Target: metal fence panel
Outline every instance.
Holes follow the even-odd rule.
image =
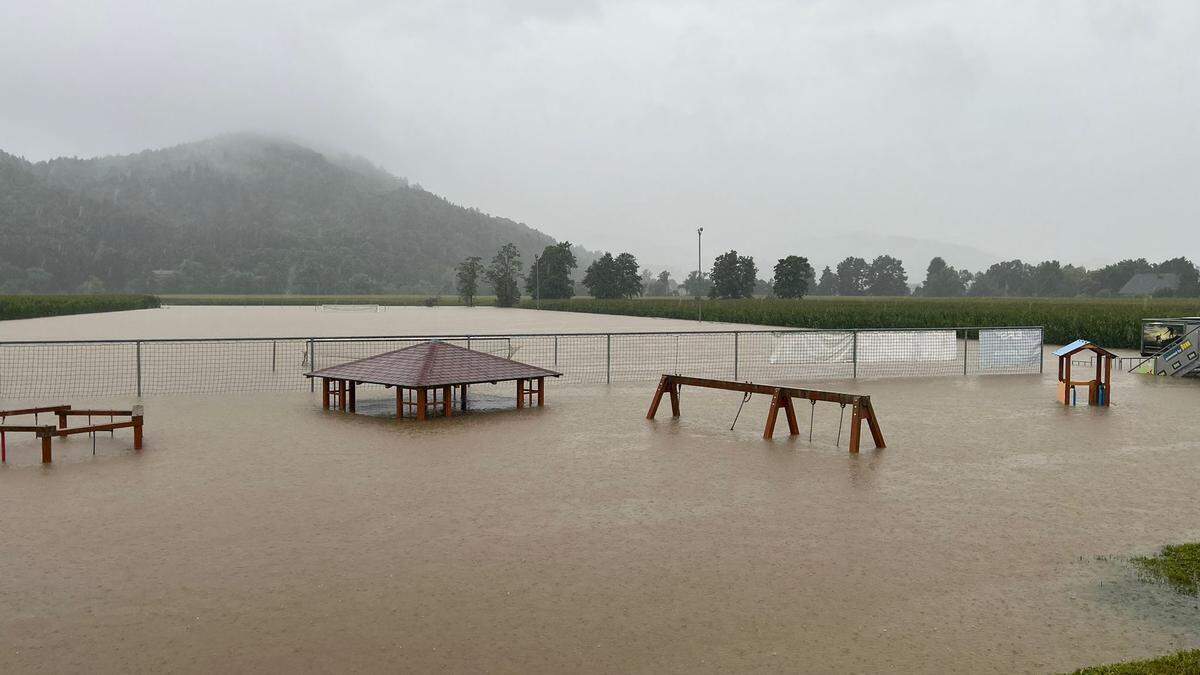
[[[312,386],[302,373],[435,339],[561,372],[566,383],[595,384],[649,381],[666,372],[713,378],[767,381],[985,374],[1035,373],[1041,371],[1042,329],[1015,328],[914,330],[810,330],[453,336],[292,337],[268,338],[30,342],[0,342],[0,398],[31,398],[304,390]],[[973,338],[977,338],[976,359],[969,358]]]

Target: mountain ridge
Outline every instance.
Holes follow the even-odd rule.
[[[444,292],[453,289],[454,266],[468,254],[487,258],[509,240],[521,250],[526,263],[554,238],[528,225],[453,203],[354,155],[323,153],[289,139],[241,133],[128,154],[81,159],[64,157],[34,163],[0,151],[0,234],[15,245],[0,250],[0,286],[16,290],[74,290],[88,284],[109,290],[221,292]]]

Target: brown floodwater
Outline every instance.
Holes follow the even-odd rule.
[[[1138,580],[1124,560],[1168,543],[1200,539],[1200,443],[1192,432],[1200,382],[1117,375],[1111,409],[1058,406],[1051,374],[1043,375],[808,382],[804,385],[872,394],[889,447],[850,456],[835,404],[817,404],[809,443],[809,405],[799,404],[801,438],[760,439],[768,401],[754,396],[729,431],[741,395],[684,388],[681,418],[643,419],[654,384],[603,387],[549,384],[547,408],[512,411],[508,388],[481,388],[481,412],[425,424],[392,419],[390,401],[365,399],[360,416],[321,411],[317,397],[306,393],[147,397],[146,449],[135,453],[127,436],[57,442],[55,464],[42,467],[32,439],[9,440],[9,464],[0,469],[0,672],[174,670],[561,671],[1047,672],[1200,646],[1198,601]],[[68,325],[85,332],[91,316]]]

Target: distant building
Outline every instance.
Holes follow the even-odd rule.
[[[1170,273],[1141,273],[1133,276],[1117,293],[1121,296],[1152,296],[1161,291],[1174,291],[1178,289],[1180,281],[1178,274]]]

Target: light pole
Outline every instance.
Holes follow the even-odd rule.
[[[702,296],[703,292],[702,279],[702,267],[701,244],[702,235],[703,231],[703,227],[697,227],[697,250],[698,254],[697,265],[698,263],[696,284],[697,292],[697,318],[698,322],[702,322]]]
[[[540,310],[540,256],[535,256],[534,266],[535,276],[535,308]]]

